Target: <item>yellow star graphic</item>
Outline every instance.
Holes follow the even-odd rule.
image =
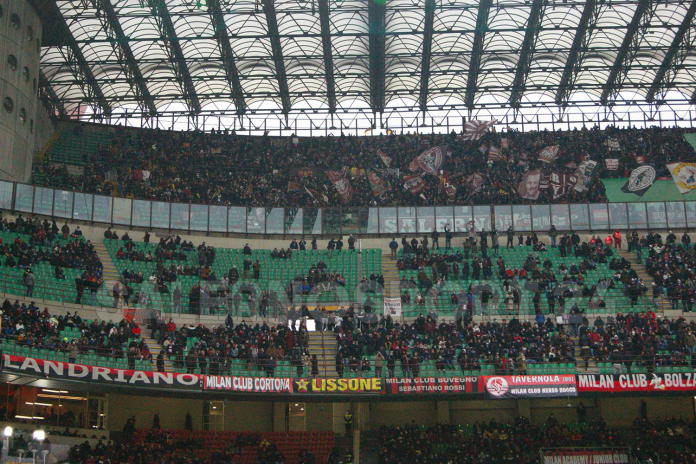
[[[297,384],[298,391],[305,392],[306,392],[309,384],[305,379],[302,379],[296,382]]]

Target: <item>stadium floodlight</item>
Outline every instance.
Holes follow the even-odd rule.
[[[11,437],[13,433],[13,428],[10,426],[6,426],[4,429],[4,436],[7,437]]]
[[[46,434],[45,436],[45,431],[41,430],[36,430],[33,432],[33,436],[34,440],[41,442],[42,442],[45,440]]]

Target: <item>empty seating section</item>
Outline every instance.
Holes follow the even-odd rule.
[[[58,139],[51,148],[49,155],[50,161],[55,163],[77,165],[86,165],[99,151],[99,147],[106,147],[114,137],[109,131],[96,130],[98,131],[85,131],[77,134],[72,131],[64,130]]]
[[[574,264],[579,266],[583,259],[570,255],[561,258],[558,248],[550,248],[546,251],[535,253],[531,246],[517,246],[513,248],[505,248],[501,246],[498,254],[504,259],[506,269],[521,270],[530,254],[537,255],[542,264],[548,258],[552,264],[552,270],[561,288],[570,288],[574,296],[565,300],[565,313],[575,304],[587,314],[626,312],[643,312],[645,308],[643,304],[630,305],[630,298],[624,295],[622,286],[618,281],[615,289],[597,288],[597,295],[592,298],[594,302],[604,301],[606,307],[596,307],[590,304],[590,296],[582,296],[582,285],[577,285],[570,282],[563,282],[563,276],[559,272],[559,266],[563,263],[567,269]],[[408,292],[411,301],[404,309],[405,317],[416,316],[420,313],[433,310],[441,314],[454,314],[458,305],[451,299],[452,294],[466,293],[471,285],[476,298],[475,303],[477,315],[481,312],[480,298],[482,289],[489,284],[492,295],[489,305],[489,313],[502,315],[511,313],[506,307],[506,292],[503,288],[504,279],[499,278],[497,258],[490,248],[487,255],[492,260],[491,278],[485,278],[482,272],[479,279],[474,279],[471,271],[465,279],[460,272],[457,279],[451,275],[447,277],[436,298],[432,297],[432,293],[426,296],[422,288],[401,288],[401,293]],[[531,272],[527,279],[511,280],[512,289],[517,285],[521,293],[520,315],[534,315],[534,310]],[[597,263],[596,268],[587,270],[584,274],[584,285],[591,287],[601,279],[614,280],[615,271],[611,270],[608,263]],[[418,284],[419,270],[401,269],[400,278],[412,279]],[[548,308],[545,288],[540,288],[541,296],[540,306],[543,313],[548,313]],[[416,297],[419,292],[425,297],[424,306],[416,305]],[[450,255],[458,251],[464,253],[464,248],[455,248],[447,251]],[[432,279],[432,267],[425,267],[424,272]],[[433,254],[444,254],[446,250],[438,250]],[[467,260],[471,269],[473,258]],[[403,251],[399,251],[399,258],[403,257]]]
[[[85,268],[79,268],[62,267],[64,278],[56,278],[55,268],[48,260],[33,260],[36,261],[28,266],[34,275],[35,283],[32,298],[72,303],[76,301],[77,292],[75,283],[75,279],[82,276]],[[0,256],[0,288],[3,292],[14,295],[26,295],[26,288],[24,281],[25,269],[21,269],[17,264],[21,261],[14,255],[15,266],[7,267],[7,256]],[[5,231],[1,231],[0,236],[3,246],[10,247],[17,237],[43,255],[50,258],[52,248],[56,243],[62,246],[79,240],[83,241],[83,238],[71,238],[66,240],[61,237],[56,239],[51,243],[46,242],[41,246],[30,245],[30,235]]]
[[[253,279],[253,270],[249,270],[249,277],[245,279],[243,270],[245,256],[242,249],[215,248],[215,260],[211,267],[211,278],[209,283],[215,291],[216,282],[229,275],[231,268],[236,267],[240,278],[235,287],[230,285],[231,294],[235,293],[241,285],[250,284],[254,285],[258,294],[265,291],[275,291],[281,298],[288,286],[297,276],[307,276],[311,268],[323,260],[330,274],[338,273],[346,278],[345,287],[302,295],[301,302],[299,292],[295,292],[292,303],[299,305],[304,303],[311,307],[317,305],[334,306],[338,304],[348,304],[357,298],[356,289],[361,277],[381,273],[381,250],[371,249],[363,250],[361,255],[355,250],[344,250],[340,252],[332,252],[320,250],[294,251],[290,259],[271,258],[271,250],[252,250],[249,258],[253,264],[258,260],[260,265],[260,279]],[[157,264],[154,260],[157,245],[152,243],[134,242],[134,250],[153,255],[153,261],[136,261],[117,257],[117,251],[127,244],[121,240],[105,239],[104,243],[118,272],[122,274],[127,270],[133,273],[142,273],[143,284],[134,283],[130,286],[133,292],[145,293],[148,297],[147,306],[155,308],[163,308],[166,313],[171,311],[173,289],[178,285],[181,291],[181,305],[183,312],[189,309],[189,292],[195,284],[205,285],[204,279],[199,276],[199,263],[196,249],[185,251],[186,260],[166,260],[161,264],[168,269],[171,265],[191,268],[191,275],[178,273],[176,281],[168,284],[168,293],[161,293],[154,290],[155,286],[148,280],[157,272]],[[251,315],[249,308],[245,303],[248,299],[248,293],[240,291],[242,298],[241,311],[238,315],[247,317]],[[382,311],[381,295],[377,297],[372,296],[377,310]],[[358,274],[362,265],[362,276]],[[210,307],[211,312],[216,310]]]

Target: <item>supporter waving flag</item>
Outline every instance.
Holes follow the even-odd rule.
[[[410,163],[409,168],[412,172],[417,172],[421,170],[426,173],[437,175],[438,172],[444,161],[444,156],[447,151],[446,147],[442,146],[437,146],[425,151],[417,157]]]
[[[389,168],[392,161],[392,158],[386,155],[382,150],[378,149],[377,152],[378,157],[380,158],[387,168]]]
[[[502,153],[499,148],[496,147],[491,145],[489,149],[488,150],[488,160],[491,161],[504,161],[507,159],[506,158]]]
[[[540,151],[539,156],[539,161],[551,164],[555,162],[558,157],[559,149],[559,145],[555,145],[553,146],[549,146]]]
[[[353,193],[353,189],[349,181],[346,176],[347,171],[345,168],[341,171],[325,171],[327,176],[331,181],[338,192],[341,198],[343,203],[348,203],[352,197]]]
[[[405,175],[404,178],[405,183],[404,184],[404,188],[414,194],[417,194],[423,191],[427,187],[423,179],[421,174],[417,175]]]
[[[367,171],[367,176],[371,186],[373,194],[377,197],[379,197],[387,191],[392,189],[388,181],[384,179],[382,179],[374,169],[368,168]]]
[[[458,137],[458,139],[465,140],[477,140],[481,138],[489,128],[493,127],[499,120],[484,121],[478,120],[472,120],[465,123],[464,134]]]

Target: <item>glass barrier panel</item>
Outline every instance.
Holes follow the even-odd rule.
[[[131,221],[131,216],[132,200],[127,198],[117,198],[119,197],[113,199],[113,223],[123,225],[130,225]]]
[[[491,218],[491,206],[473,206],[473,212],[476,230],[479,231],[483,229],[490,231],[492,227]]]
[[[303,229],[305,234],[314,235],[320,235],[324,233],[322,228],[323,214],[323,210],[318,208],[303,208]]]
[[[152,206],[150,201],[138,200],[133,200],[133,210],[132,225],[138,227],[145,227],[149,228],[151,225],[151,210]]]
[[[380,229],[380,222],[379,218],[380,212],[380,208],[370,207],[368,210],[367,229],[367,233],[372,234],[378,234]]]
[[[286,208],[285,213],[285,234],[295,234],[299,235],[303,234],[303,208]]]
[[[252,234],[261,234],[265,233],[265,208],[261,207],[249,207],[246,209],[247,217],[247,233]]]
[[[627,211],[625,203],[609,203],[608,206],[609,217],[611,229],[623,229],[629,227]]]
[[[237,207],[233,206],[228,209],[228,232],[235,233],[246,233],[246,207]]]
[[[453,206],[454,214],[454,228],[453,232],[463,233],[468,231],[471,221],[473,221],[473,210],[471,206]]]
[[[171,228],[184,231],[189,229],[189,204],[183,203],[171,203]]]
[[[153,202],[151,207],[152,211],[151,227],[155,228],[168,229],[170,228],[170,203],[166,202]]]
[[[93,195],[81,193],[75,193],[74,200],[73,215],[72,219],[77,220],[90,221],[92,220],[93,202]]]
[[[9,210],[12,206],[12,202],[13,190],[14,185],[12,182],[0,181],[0,208]]]
[[[550,209],[549,205],[531,205],[532,219],[532,225],[534,231],[547,231],[550,229],[551,225]]]
[[[34,199],[33,212],[36,214],[48,215],[52,215],[53,211],[53,199],[54,193],[53,189],[46,188],[42,187],[35,187],[34,195]]]
[[[34,187],[30,185],[21,184],[17,184],[16,194],[15,199],[15,210],[17,211],[31,213],[32,209],[34,191]]]
[[[364,233],[367,229],[368,212],[368,208],[352,207],[345,207],[341,209],[341,229],[343,235]],[[347,249],[347,243],[345,245]]]
[[[531,217],[530,206],[526,205],[513,205],[513,229],[516,231],[531,231]]]
[[[93,221],[97,222],[106,223],[111,223],[112,210],[112,197],[103,196],[95,195],[94,200],[93,217],[94,215]]]
[[[398,207],[398,216],[399,234],[411,234],[416,232],[416,224],[417,212],[415,207]]]
[[[568,205],[551,205],[551,221],[553,225],[555,225],[556,229],[560,231],[567,231],[571,229],[570,214]]]
[[[688,227],[696,227],[696,201],[688,201],[684,203],[685,208]]]
[[[638,229],[647,228],[647,220],[646,203],[627,203],[628,214],[628,218],[631,229]]]
[[[334,235],[338,236],[341,232],[341,214],[339,208],[323,208],[322,227],[323,233],[329,235]]]
[[[590,230],[588,206],[587,204],[570,204],[570,214],[572,229],[578,231]]]
[[[397,225],[397,208],[393,207],[383,207],[379,209],[379,232],[382,234],[398,234]]]
[[[227,232],[227,206],[209,206],[209,232]]]
[[[609,219],[607,205],[605,204],[589,204],[590,220],[590,225],[593,230],[609,229]]]
[[[284,234],[283,226],[284,216],[284,212],[283,208],[274,208],[267,210],[266,225],[266,234]]]
[[[437,230],[444,233],[445,227],[446,225],[451,230],[453,230],[454,219],[453,210],[452,206],[446,206],[444,207],[436,207],[435,210],[436,220],[435,218],[436,226]]]
[[[667,228],[667,221],[664,202],[647,202],[648,222],[649,228]]]
[[[686,228],[686,218],[685,213],[684,202],[666,202],[666,209],[668,225],[669,228]]]
[[[494,207],[494,215],[496,227],[497,230],[502,233],[503,232],[513,225],[513,221],[512,206],[508,205],[499,205]]]
[[[70,219],[72,215],[73,201],[74,193],[70,191],[56,190],[55,189],[54,196],[53,215],[57,217],[63,218]]]
[[[417,212],[417,227],[418,233],[425,234],[430,234],[435,226],[435,216],[434,218],[435,211],[435,207],[418,207]]]
[[[190,206],[190,229],[194,231],[208,231],[208,205],[192,204]]]

